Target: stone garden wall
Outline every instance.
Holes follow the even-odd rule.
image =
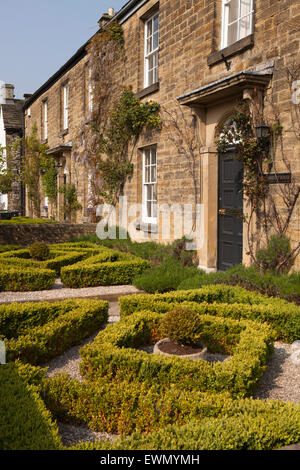
[[[15,244],[25,246],[37,241],[43,241],[47,243],[56,243],[65,242],[71,240],[72,238],[96,233],[96,224],[76,224],[61,223],[57,224],[28,224],[0,225],[0,244]]]

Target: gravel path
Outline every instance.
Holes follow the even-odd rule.
[[[83,379],[79,372],[79,364],[81,359],[79,352],[82,346],[88,343],[93,341],[94,339],[103,328],[102,328],[86,339],[78,345],[74,346],[66,351],[61,355],[51,360],[50,362],[43,364],[43,367],[49,367],[47,374],[50,377],[62,372],[67,372],[71,378],[83,381]],[[119,311],[120,313],[120,308],[118,302],[110,302],[108,323],[113,323],[120,320]]]
[[[65,288],[58,278],[56,282],[51,290],[24,292],[1,292],[0,297],[0,304],[16,302],[29,302],[50,301],[54,301],[72,298],[100,298],[106,300],[117,300],[120,295],[129,295],[142,292],[130,285],[104,286],[71,289],[73,288]]]
[[[59,422],[58,427],[59,433],[61,437],[63,445],[67,447],[73,446],[77,444],[81,441],[90,442],[94,442],[98,440],[107,441],[111,442],[119,436],[111,434],[104,432],[95,432],[91,430],[88,426],[78,425],[73,425]]]
[[[292,353],[293,353],[291,345],[279,342],[275,342],[274,347],[274,352],[269,360],[267,368],[254,393],[254,398],[265,399],[265,398],[276,399],[297,403],[300,403],[300,364],[292,360]]]

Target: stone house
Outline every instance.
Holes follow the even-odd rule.
[[[16,150],[10,151],[14,143],[23,137],[24,132],[23,109],[24,100],[14,99],[14,86],[10,84],[0,83],[0,145],[4,150],[4,157],[6,158],[5,167],[9,166],[15,174],[16,176],[12,184],[12,191],[10,191],[6,194],[0,194],[0,209],[3,210],[15,211],[22,215],[25,200],[24,197],[24,189],[20,181],[19,176],[21,165],[21,155],[22,151],[20,145]]]
[[[129,86],[142,101],[153,100],[161,104],[163,124],[162,130],[143,134],[133,154],[134,173],[126,185],[127,204],[141,204],[140,214],[134,216],[135,239],[142,240],[152,237],[165,242],[173,239],[177,235],[175,223],[167,236],[163,230],[162,213],[170,213],[173,222],[184,206],[190,205],[194,214],[196,202],[200,208],[200,224],[199,265],[207,271],[226,268],[239,263],[250,264],[249,249],[251,234],[256,234],[255,247],[264,238],[260,231],[260,221],[253,218],[250,224],[245,223],[249,214],[249,204],[242,191],[243,164],[235,159],[233,153],[219,155],[216,144],[220,126],[230,119],[238,101],[246,101],[258,117],[264,109],[264,120],[274,123],[279,115],[283,131],[282,146],[275,152],[276,168],[269,176],[270,192],[274,194],[275,205],[283,218],[286,213],[283,190],[292,178],[295,185],[300,184],[300,125],[297,115],[299,111],[300,17],[299,0],[129,0],[117,14],[103,15],[100,26],[114,18],[123,26],[126,56],[121,85]],[[79,201],[83,208],[77,215],[77,222],[85,222],[88,204],[89,180],[85,170],[72,162],[71,156],[74,134],[83,117],[87,115],[91,101],[91,88],[89,82],[87,43],[78,50],[75,55],[25,102],[25,133],[30,133],[33,122],[37,123],[40,139],[48,144],[48,154],[53,156],[58,170],[58,184],[76,181]],[[294,248],[300,240],[300,211],[298,198],[289,221],[287,233]],[[196,142],[192,165],[189,156],[179,149],[185,133],[191,133]],[[181,138],[171,131],[174,118],[182,131]],[[62,200],[58,195],[59,218],[63,221]],[[163,120],[170,122],[166,127]],[[300,267],[299,257],[296,266]]]

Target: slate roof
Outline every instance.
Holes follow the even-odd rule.
[[[4,128],[7,129],[14,129],[19,130],[23,128],[23,108],[24,100],[15,100],[15,104],[4,104],[0,105],[2,110],[3,117],[4,123]]]

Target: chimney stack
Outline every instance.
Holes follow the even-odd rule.
[[[109,12],[107,13],[103,13],[103,14],[99,20],[98,23],[100,29],[102,29],[110,22],[114,15],[114,10],[113,8],[109,8]]]
[[[14,104],[14,85],[10,84],[6,84],[2,82],[0,90],[0,104]]]

